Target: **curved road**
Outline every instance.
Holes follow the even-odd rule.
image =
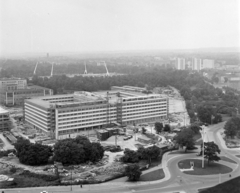
[[[182,192],[193,193],[198,192],[198,189],[209,187],[213,186],[219,183],[219,175],[196,176],[183,173],[178,169],[177,163],[183,159],[197,158],[196,153],[168,155],[168,153],[164,155],[163,162],[163,167],[166,167],[169,171],[171,175],[166,175],[166,179],[158,181],[153,182],[121,183],[123,182],[115,183],[109,183],[93,185],[83,185],[83,189],[78,186],[73,186],[72,192],[93,192],[116,193],[120,192],[127,193],[134,192],[149,193],[166,192],[170,193],[184,191]],[[237,164],[230,164],[229,162],[225,162],[225,164],[234,169],[231,173],[231,179],[240,175],[240,159],[234,155],[240,155],[240,151],[229,149],[226,148],[225,144],[222,144],[222,140],[217,137],[219,130],[223,128],[225,122],[208,127],[206,131],[209,141],[213,141],[218,144],[218,145],[221,150],[221,156],[225,156],[237,162]],[[59,192],[64,193],[71,192],[70,186],[63,186],[61,187],[45,187],[33,188],[5,190],[5,193],[39,193],[43,190],[47,190],[53,193]],[[230,179],[229,174],[221,174],[221,182],[226,181]]]

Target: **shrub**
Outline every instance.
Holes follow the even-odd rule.
[[[31,165],[38,165],[47,164],[48,162],[49,157],[52,155],[52,151],[51,147],[45,145],[37,144],[30,143],[30,141],[25,139],[19,138],[15,144],[14,144],[16,151],[17,149],[17,154],[16,154],[19,159],[20,162],[24,164]]]
[[[130,181],[135,181],[139,180],[140,177],[142,173],[138,164],[130,164],[132,165],[128,165],[125,169],[125,173],[127,177],[128,177]]]
[[[16,167],[11,167],[9,171],[12,173],[16,173],[17,170]]]

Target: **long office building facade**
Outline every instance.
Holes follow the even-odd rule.
[[[52,138],[59,139],[74,137],[80,133],[102,128],[108,124],[113,123],[124,125],[135,124],[145,122],[152,122],[166,119],[168,115],[168,99],[159,94],[144,94],[144,88],[125,86],[121,87],[112,87],[111,91],[91,92],[93,93],[81,91],[68,95],[58,95],[35,98],[25,100],[24,109],[24,113],[25,121],[37,128],[49,134]]]

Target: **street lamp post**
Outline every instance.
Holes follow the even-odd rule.
[[[202,158],[202,168],[204,168],[204,138],[205,130],[204,132],[205,126],[203,126],[205,125],[201,126],[202,130],[201,134],[202,134],[203,145],[202,152],[203,157]]]
[[[71,192],[72,190],[72,166],[71,168]]]
[[[117,134],[115,134],[115,144],[117,147]]]

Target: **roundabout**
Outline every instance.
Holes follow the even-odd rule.
[[[202,160],[198,159],[184,159],[186,160],[181,160],[178,164],[179,169],[186,174],[191,175],[212,175],[221,174],[225,174],[229,173],[233,171],[233,169],[225,165],[218,163],[210,163],[209,166],[206,160],[204,162],[204,168],[202,168]],[[190,163],[193,163],[194,165],[192,170],[189,170],[190,167],[191,169]],[[186,170],[184,172],[184,169],[188,169]]]

